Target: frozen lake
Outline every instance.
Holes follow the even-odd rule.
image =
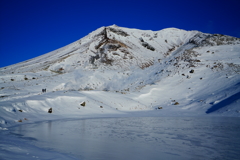
[[[72,159],[89,160],[118,160],[135,159],[140,160],[153,159],[166,159],[177,160],[182,159],[186,160],[219,159],[228,159],[230,160],[239,159],[240,155],[240,118],[214,117],[131,117],[129,118],[111,118],[89,119],[74,120],[50,121],[32,124],[22,125],[11,129],[10,133],[14,136],[24,140],[24,142],[50,152],[65,155],[69,155]],[[43,155],[38,159],[49,159]]]

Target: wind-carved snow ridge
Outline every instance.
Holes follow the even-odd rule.
[[[110,113],[119,114],[128,111],[150,110],[156,112],[155,108],[163,108],[158,114],[170,115],[201,114],[219,114],[229,116],[240,116],[239,99],[236,95],[240,94],[240,39],[220,34],[208,34],[197,31],[187,31],[174,28],[169,28],[158,31],[131,29],[113,25],[106,27],[102,27],[82,38],[66,46],[38,57],[13,65],[5,67],[0,69],[0,117],[1,125],[9,125],[19,121],[26,122],[25,118],[39,119],[50,118],[61,116],[73,116]],[[86,101],[86,106],[82,108],[79,104]],[[49,108],[52,108],[51,117],[47,112]],[[41,91],[46,88],[46,92]]]

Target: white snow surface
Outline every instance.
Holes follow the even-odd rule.
[[[159,116],[181,116],[212,115],[240,117],[240,39],[233,37],[217,34],[207,34],[196,31],[187,31],[174,28],[169,28],[158,31],[132,29],[114,26],[102,27],[77,41],[59,49],[35,58],[16,64],[0,68],[0,131],[17,124],[32,123],[37,121],[70,118],[99,117],[130,115],[135,113],[150,114],[159,114]],[[47,112],[52,107],[52,113]],[[41,91],[46,88],[46,93]],[[85,101],[85,106],[80,105]]]

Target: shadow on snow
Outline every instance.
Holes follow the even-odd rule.
[[[233,95],[230,97],[229,97],[226,99],[214,105],[209,109],[205,112],[208,114],[211,113],[224,107],[234,102],[239,99],[240,99],[240,92],[238,93],[237,93]]]

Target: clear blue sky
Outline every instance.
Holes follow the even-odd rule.
[[[86,1],[78,0],[0,0],[0,67],[2,67],[24,61],[46,53],[64,46],[81,38],[100,27],[115,24],[122,27],[135,28],[146,30],[159,30],[170,27],[174,27],[187,30],[198,30],[207,33],[217,33],[229,35],[240,38],[240,0],[143,0],[84,0]]]

